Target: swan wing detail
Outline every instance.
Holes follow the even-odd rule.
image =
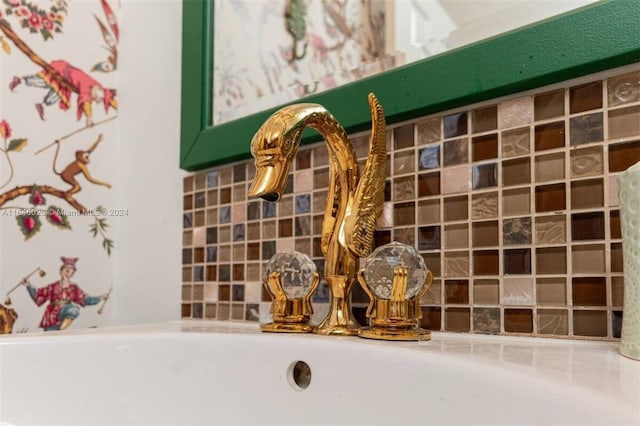
[[[345,227],[345,232],[347,247],[359,257],[365,257],[369,255],[373,244],[376,222],[383,209],[387,154],[386,147],[386,124],[383,109],[373,93],[370,93],[368,98],[372,117],[372,128],[370,140],[369,154],[355,193],[350,215],[346,218]]]

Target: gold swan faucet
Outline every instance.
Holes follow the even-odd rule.
[[[321,248],[325,258],[324,277],[330,289],[331,301],[329,315],[315,328],[315,333],[327,335],[357,335],[359,325],[351,313],[350,292],[355,281],[360,259],[369,255],[373,244],[376,221],[383,208],[386,171],[386,128],[384,112],[374,94],[370,93],[368,98],[372,119],[369,153],[363,172],[360,174],[354,149],[344,129],[331,113],[321,105],[306,103],[287,106],[274,113],[257,131],[251,142],[251,153],[255,159],[256,173],[249,190],[249,197],[260,197],[272,203],[282,198],[290,168],[297,153],[304,128],[313,128],[324,137],[329,154],[330,164],[330,180],[321,236]]]

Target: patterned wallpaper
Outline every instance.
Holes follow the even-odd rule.
[[[113,189],[117,138],[117,83],[120,6],[115,0],[71,1],[63,0],[30,1],[26,0],[0,0],[0,236],[0,288],[2,296],[0,308],[0,333],[52,330],[106,325],[111,322],[111,305],[106,305],[113,283],[114,268],[111,255],[116,246],[115,236],[119,217],[126,216],[126,210],[114,209],[117,187]]]
[[[395,125],[388,128],[389,166],[384,208],[376,233],[376,246],[395,240],[416,246],[435,275],[434,283],[421,301],[423,312],[422,326],[432,330],[500,334],[512,334],[613,340],[620,337],[623,293],[623,269],[619,210],[616,189],[616,175],[640,159],[640,66],[610,72]],[[255,170],[251,160],[193,174],[184,178],[184,204],[182,270],[182,317],[267,321],[270,297],[261,287],[261,269],[274,253],[294,249],[310,255],[322,272],[323,261],[320,249],[320,234],[329,178],[327,150],[322,143],[300,148],[283,200],[274,204],[247,198],[247,190]],[[367,298],[357,285],[353,295],[354,313],[363,325]],[[367,156],[368,134],[351,136],[360,162]],[[329,294],[324,282],[312,299],[320,317]]]

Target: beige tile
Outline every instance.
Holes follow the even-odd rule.
[[[608,196],[607,205],[611,207],[619,206],[618,191],[618,187],[617,183],[618,175],[614,176],[609,176],[608,181]]]
[[[536,283],[536,296],[538,305],[542,305],[565,306],[567,303],[567,288],[566,279],[563,277],[551,277],[549,278],[537,278]]]
[[[393,201],[402,201],[411,200],[415,199],[416,195],[415,186],[415,176],[404,176],[393,179]]]
[[[294,182],[294,192],[298,193],[305,192],[309,192],[313,190],[313,173],[312,169],[306,169],[295,173]]]
[[[286,216],[291,216],[293,213],[293,197],[291,196],[285,196],[279,203],[279,216],[283,217]]]
[[[195,179],[193,175],[188,176],[184,177],[183,182],[183,189],[184,193],[193,191],[194,185],[194,181]]]
[[[440,222],[440,199],[435,199],[433,200],[423,200],[418,202],[418,225],[430,224],[434,224]]]
[[[214,302],[218,301],[218,285],[216,284],[206,284],[204,287],[204,300],[210,302]]]
[[[231,241],[231,227],[229,226],[218,227],[218,242],[221,243],[227,243]]]
[[[538,333],[542,334],[563,335],[568,335],[568,310],[550,309],[539,309],[537,312],[537,317]]]
[[[529,124],[532,122],[533,114],[533,104],[531,96],[524,97],[500,103],[499,105],[499,116],[500,128],[504,129]]]
[[[351,137],[351,141],[357,158],[359,159],[366,158],[368,154],[369,148],[369,140],[370,134],[366,134],[356,137]]]
[[[440,280],[434,280],[431,285],[427,291],[422,297],[420,301],[421,305],[438,305],[442,303],[442,298],[441,294],[442,288],[442,284]]]
[[[182,281],[186,283],[192,280],[192,268],[190,267],[183,267],[182,270]]]
[[[529,126],[510,130],[502,132],[502,155],[504,158],[508,158],[528,154],[530,151],[530,133],[531,131]]]
[[[574,273],[583,274],[602,274],[606,272],[605,263],[605,245],[593,244],[589,245],[572,246],[572,264]]]
[[[247,179],[250,183],[255,176],[256,169],[255,164],[254,162],[250,161],[247,166]]]
[[[530,214],[531,208],[531,197],[529,188],[517,188],[519,189],[504,190],[502,193],[502,209],[505,216]]]
[[[604,160],[603,159],[603,150],[602,146],[593,146],[588,148],[572,150],[570,154],[571,173],[571,177],[580,177],[585,176],[598,175],[603,173]]]
[[[611,78],[607,80],[607,84],[608,106],[615,106],[640,101],[640,71],[636,71],[634,72]]]
[[[247,187],[245,183],[241,183],[243,184],[238,184],[233,187],[232,195],[232,199],[234,203],[237,202],[246,201],[247,197]]]
[[[498,193],[496,192],[473,194],[472,199],[472,219],[483,219],[496,218],[498,215]]]
[[[444,168],[442,174],[442,178],[443,194],[452,194],[470,191],[471,181],[471,167],[468,165],[463,165],[461,166]]]
[[[377,228],[388,228],[393,227],[394,207],[392,202],[385,202],[383,205],[383,210],[381,214],[377,220]]]
[[[218,223],[218,218],[219,214],[217,208],[210,208],[212,209],[207,209],[206,216],[206,222],[208,226],[214,225]]]
[[[188,231],[183,231],[183,246],[191,246],[193,241],[193,231],[191,230],[186,230]]]
[[[246,202],[242,202],[240,203],[236,203],[231,206],[232,216],[232,223],[236,224],[237,223],[241,223],[246,221]]]
[[[473,286],[473,303],[481,305],[498,305],[500,302],[499,296],[500,292],[499,287],[499,279],[475,279]]]
[[[312,248],[311,239],[307,238],[297,238],[295,241],[295,250],[302,253],[312,256]]]
[[[501,328],[500,323],[500,308],[473,308],[473,331],[477,333],[483,333],[496,334],[500,333]]]
[[[327,200],[327,191],[319,191],[313,193],[313,204],[312,209],[313,213],[323,213],[325,209]]]
[[[640,105],[614,110],[608,112],[609,120],[609,139],[613,139],[629,137],[634,137],[640,135]]]
[[[228,245],[222,245],[224,246],[219,246],[218,253],[218,258],[219,262],[227,262],[231,261],[231,247]]]
[[[444,277],[469,277],[469,265],[470,267],[469,253],[466,251],[462,252],[445,252],[444,261]]]
[[[552,216],[543,216],[535,218],[535,243],[540,244],[545,244],[564,243],[566,240],[566,215],[554,215]]]
[[[193,246],[197,247],[204,246],[206,243],[206,228],[204,227],[193,228]]]
[[[469,229],[468,224],[464,223],[464,224],[445,225],[444,235],[445,236],[444,241],[445,248],[450,249],[454,249],[469,248]]]
[[[234,320],[244,320],[245,310],[244,304],[242,303],[233,303],[232,306],[232,310],[231,319]]]
[[[238,244],[234,244],[232,249],[233,253],[233,261],[235,262],[244,261],[246,256],[245,255],[245,247],[244,243],[240,243]]]
[[[393,229],[393,239],[396,241],[416,247],[416,239],[415,235],[416,227],[397,228],[397,227]]]
[[[271,221],[267,221],[263,222],[262,233],[262,238],[266,240],[276,238],[277,229],[275,220],[269,220]]]
[[[533,305],[535,304],[533,278],[521,278],[505,277],[503,281],[503,304],[507,305],[518,306]]]
[[[283,252],[295,250],[295,243],[294,238],[280,238],[276,240],[276,251],[279,252]]]
[[[219,179],[220,185],[228,185],[232,183],[232,174],[233,170],[232,167],[227,166],[219,170]]]
[[[262,283],[258,281],[254,282],[246,282],[245,287],[244,294],[245,302],[250,303],[260,303],[262,295]]]
[[[441,139],[441,118],[432,118],[418,123],[416,127],[417,127],[417,145],[423,145],[440,141]]]
[[[395,174],[401,174],[413,172],[415,169],[415,152],[412,150],[408,151],[403,151],[394,155],[394,164],[393,169]]]
[[[203,211],[197,211],[195,214],[194,222],[194,226],[197,227],[206,225],[205,224],[205,212]]]
[[[195,190],[199,190],[204,188],[206,184],[206,177],[207,173],[203,172],[198,174],[195,177]]]
[[[260,263],[251,263],[247,264],[247,272],[246,276],[248,281],[262,281],[262,269]]]
[[[537,183],[546,182],[555,180],[564,179],[565,175],[565,154],[562,152],[546,155],[542,155],[535,157],[534,168],[534,181]]]
[[[624,284],[624,277],[619,276],[611,278],[611,294],[612,306],[616,307],[619,306],[623,306]]]
[[[190,285],[183,285],[181,288],[181,301],[186,302],[188,302],[192,300],[192,286]]]

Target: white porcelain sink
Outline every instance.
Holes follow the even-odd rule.
[[[619,356],[617,344],[609,343],[434,333],[432,341],[416,343],[375,342],[362,339],[259,333],[255,324],[183,321],[162,325],[109,328],[70,332],[0,336],[0,424],[117,425],[141,424],[282,425],[431,425],[535,425],[640,424],[640,363]],[[309,364],[312,378],[303,391],[292,381],[291,366],[300,360]]]

